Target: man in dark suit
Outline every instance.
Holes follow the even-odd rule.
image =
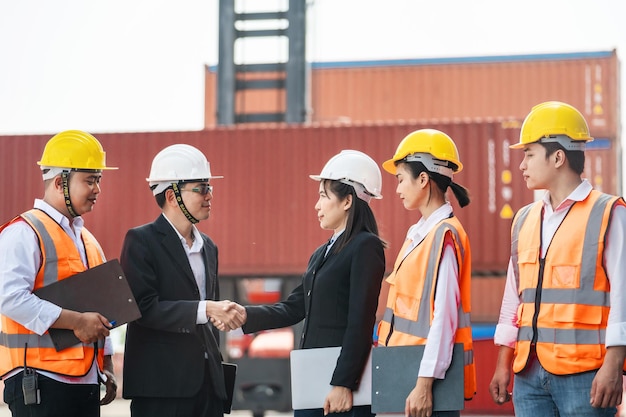
[[[210,217],[212,190],[211,179],[223,177],[211,176],[209,163],[199,150],[189,145],[177,144],[165,148],[154,157],[148,182],[162,213],[154,222],[129,230],[125,238],[121,255],[121,263],[142,314],[142,318],[129,324],[127,329],[123,378],[123,397],[131,400],[131,413],[132,417],[149,416],[185,416],[212,417],[223,416],[224,402],[227,398],[218,343],[219,337],[217,329],[210,323],[210,318],[225,323],[227,329],[239,328],[245,320],[245,310],[233,302],[219,300],[219,289],[217,280],[218,262],[217,247],[211,239],[193,225]]]

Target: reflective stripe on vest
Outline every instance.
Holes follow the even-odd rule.
[[[541,229],[543,202],[539,201],[523,208],[516,216],[512,229],[512,263],[520,299],[518,340],[513,368],[516,373],[522,371],[527,363],[532,341],[536,342],[536,351],[544,368],[555,374],[569,374],[597,369],[601,366],[605,353],[605,334],[610,304],[610,286],[603,267],[604,245],[614,205],[624,205],[624,200],[592,190],[588,198],[573,205],[556,232],[546,252],[545,265],[543,269],[538,266],[541,255]],[[576,242],[568,247],[567,252],[559,250],[570,242]],[[535,301],[540,298],[539,310],[535,312]],[[574,226],[585,223],[585,229]],[[530,259],[529,254],[533,254],[537,259]],[[536,273],[544,274],[537,278]]]
[[[9,348],[23,348],[27,342],[29,346],[44,348],[54,348],[54,344],[48,332],[41,336],[34,333],[22,334],[8,334],[2,331],[0,334],[0,345]],[[98,340],[98,348],[104,348],[104,340]]]
[[[536,341],[541,342],[555,343],[562,344],[604,344],[605,336],[605,329],[586,330],[582,329],[565,329],[543,328],[537,328],[538,337]],[[519,329],[518,340],[531,340],[534,333],[532,327],[524,326]]]
[[[85,376],[92,366],[94,355],[94,344],[80,344],[57,352],[48,332],[40,336],[7,317],[2,315],[2,330],[0,334],[0,376],[24,365],[25,346],[28,346],[26,353],[28,366],[34,368],[71,376]],[[80,254],[73,241],[54,220],[41,210],[33,209],[17,217],[0,228],[0,230],[13,223],[23,221],[30,225],[37,236],[40,246],[42,263],[35,279],[34,290],[54,283],[86,269],[80,258]],[[96,239],[84,228],[81,236],[84,244],[88,265],[93,266],[101,264],[104,258],[102,251]],[[104,340],[98,340],[98,365],[102,370],[104,353]]]
[[[433,304],[440,260],[443,253],[446,233],[450,232],[454,245],[455,253],[459,269],[459,281],[461,300],[458,311],[458,326],[455,336],[455,342],[464,343],[465,385],[465,399],[473,398],[476,389],[474,356],[472,346],[469,301],[469,285],[471,260],[466,256],[466,249],[464,245],[467,240],[465,233],[457,219],[453,217],[439,223],[434,230],[405,257],[406,241],[399,254],[392,275],[387,279],[391,286],[386,309],[378,329],[378,343],[382,346],[417,345],[426,343],[431,326],[434,308]],[[396,279],[404,279],[412,285],[420,285],[423,289],[419,298],[419,304],[416,316],[412,319],[401,315],[394,311],[397,302],[399,281]],[[417,280],[416,275],[422,268],[414,268],[413,262],[420,262],[420,258],[425,262],[425,272],[421,281]],[[398,278],[398,273],[404,261],[411,257],[412,269],[406,270],[402,278]]]
[[[42,250],[45,254],[46,262],[42,263],[43,275],[43,286],[50,285],[58,280],[58,257],[55,244],[42,221],[32,212],[25,212],[22,216],[31,224],[38,235],[42,245]]]

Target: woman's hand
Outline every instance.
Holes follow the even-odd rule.
[[[418,377],[415,388],[410,393],[406,400],[405,411],[405,417],[431,417],[433,408],[432,387],[434,378]]]
[[[324,407],[324,415],[331,413],[347,412],[352,409],[353,400],[352,391],[348,388],[340,386],[334,386],[330,392],[327,396],[325,400]]]

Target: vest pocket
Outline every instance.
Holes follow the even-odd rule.
[[[63,360],[82,359],[85,357],[84,349],[81,347],[71,347],[57,352],[55,348],[39,348],[39,356],[42,361],[50,360],[55,361]]]
[[[519,289],[523,290],[526,288],[536,288],[538,281],[538,268],[539,250],[535,247],[519,251],[517,255],[517,263],[519,270]],[[528,277],[525,280],[524,277]]]
[[[539,247],[532,247],[530,248],[518,251],[517,258],[518,256],[517,264],[524,264],[531,263],[533,264],[537,262],[539,258]]]
[[[575,304],[555,304],[553,307],[553,320],[557,323],[576,323],[594,325],[600,325],[602,321],[602,310],[600,307]]]
[[[416,321],[418,317],[418,311],[419,303],[414,295],[404,295],[400,293],[397,293],[394,308],[394,314],[399,317],[414,321]]]
[[[579,265],[554,265],[552,269],[550,277],[551,277],[550,283],[544,283],[544,287],[549,288],[570,288],[572,289],[579,288],[579,281],[577,278],[579,275]]]
[[[554,345],[554,352],[556,357],[572,359],[575,358],[583,359],[581,358],[590,358],[597,359],[602,357],[602,345],[600,344],[595,345],[589,344],[568,344],[566,345],[562,344]]]

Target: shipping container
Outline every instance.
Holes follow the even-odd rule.
[[[211,218],[198,226],[214,238],[220,249],[220,271],[222,275],[278,276],[302,274],[312,251],[328,238],[328,232],[320,229],[314,208],[317,197],[317,185],[308,175],[318,173],[329,158],[343,149],[361,149],[380,163],[392,156],[399,141],[408,133],[419,128],[432,127],[448,133],[456,141],[465,168],[454,180],[470,189],[472,203],[462,210],[451,197],[456,213],[467,229],[472,243],[473,270],[477,274],[499,273],[505,270],[509,254],[509,238],[511,218],[514,212],[533,198],[517,169],[524,153],[508,149],[508,145],[517,141],[520,120],[483,121],[419,124],[366,124],[350,126],[337,126],[253,128],[228,128],[191,132],[113,133],[97,135],[107,152],[107,162],[121,169],[104,172],[101,193],[93,212],[85,216],[87,227],[97,236],[109,258],[118,257],[126,229],[154,220],[160,212],[145,181],[153,157],[162,148],[174,143],[188,143],[199,148],[208,156],[215,174],[226,178],[214,180],[215,190]],[[0,204],[0,219],[6,221],[31,206],[34,198],[42,195],[41,178],[37,164],[48,136],[0,136],[1,175],[0,182],[5,196]],[[383,171],[383,199],[371,202],[383,238],[388,241],[387,270],[391,269],[408,227],[418,220],[418,213],[405,210],[395,193],[396,179]],[[616,185],[616,171],[614,141],[592,141],[599,146],[588,152],[586,174],[597,188],[614,194]]]
[[[507,146],[517,141],[521,122],[518,118],[451,122],[297,126],[276,125],[264,128],[245,126],[189,132],[118,133],[96,134],[107,153],[107,163],[120,169],[103,173],[102,190],[93,212],[84,216],[87,227],[95,234],[109,259],[118,258],[125,233],[129,228],[152,221],[160,212],[146,182],[152,159],[162,148],[175,143],[186,143],[198,147],[208,156],[213,174],[225,177],[211,181],[215,188],[210,220],[198,224],[200,229],[210,235],[219,246],[220,297],[244,303],[270,303],[284,297],[297,285],[313,250],[328,239],[330,232],[320,229],[314,207],[318,194],[318,184],[308,176],[318,173],[329,158],[344,149],[362,150],[380,163],[392,156],[400,140],[411,131],[427,127],[439,129],[449,134],[457,144],[464,168],[454,180],[469,189],[473,202],[462,210],[450,194],[456,213],[466,228],[471,240],[473,266],[472,289],[472,320],[475,325],[497,321],[505,281],[504,277],[510,250],[510,227],[513,213],[533,199],[533,193],[526,188],[518,168],[524,152],[511,150]],[[224,357],[240,365],[234,409],[249,409],[258,415],[265,410],[289,411],[290,407],[288,354],[302,330],[295,325],[290,331],[243,336],[230,331],[223,341]],[[32,207],[34,197],[42,197],[43,189],[38,162],[49,135],[0,136],[0,182],[4,195],[0,203],[0,223]],[[371,202],[383,238],[388,242],[387,273],[391,270],[408,228],[418,220],[419,213],[406,211],[395,193],[396,179],[383,171],[383,199]],[[496,349],[492,338],[476,339],[475,358],[480,371],[478,393],[473,401],[466,403],[466,414],[491,413],[512,414],[511,403],[499,408],[491,401],[487,388],[495,362]],[[585,174],[595,187],[614,194],[616,185],[616,156],[620,151],[612,140],[596,140],[589,145]]]
[[[395,121],[406,120],[512,118],[523,119],[534,105],[547,100],[560,100],[577,107],[586,117],[593,135],[604,138],[619,138],[619,61],[616,51],[450,58],[310,63],[308,120],[312,122],[333,122],[350,123],[372,121]],[[279,90],[258,90],[237,93],[236,112],[285,111],[284,93]],[[205,67],[205,127],[210,128],[216,126],[216,67]],[[248,79],[256,74],[244,74]]]

